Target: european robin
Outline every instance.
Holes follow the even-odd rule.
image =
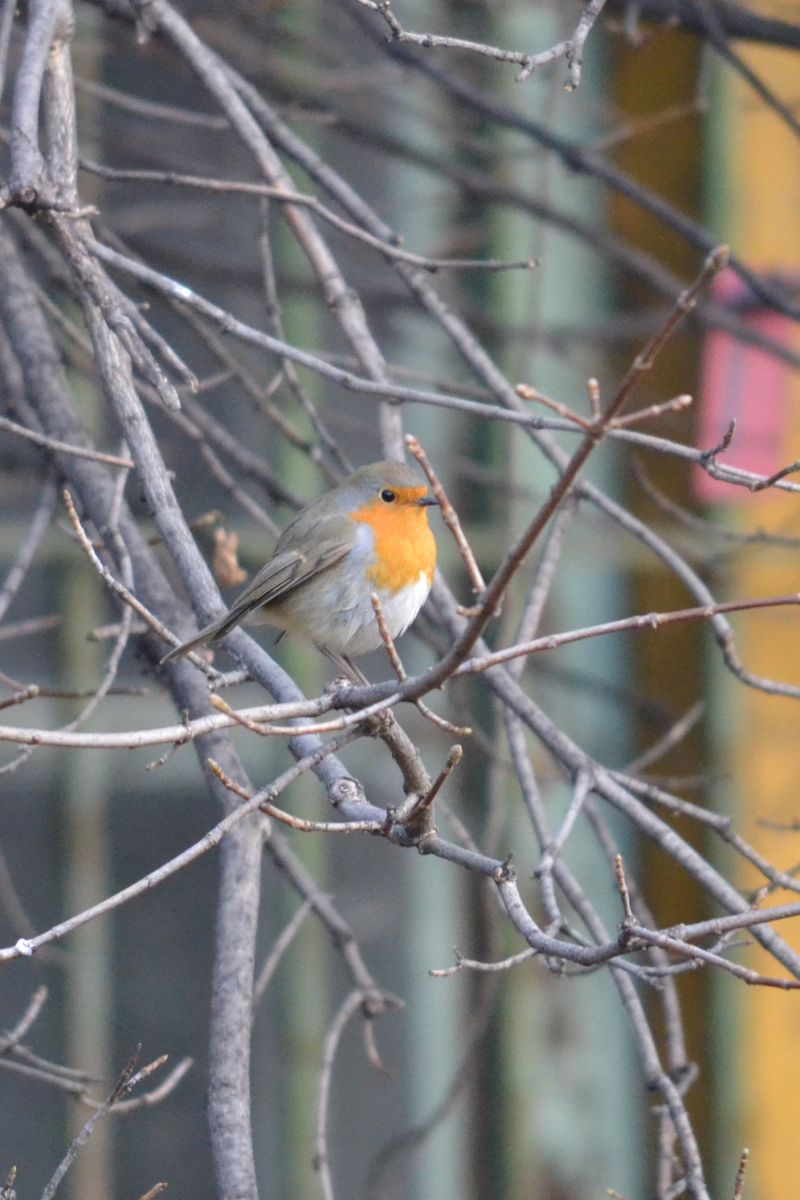
[[[201,630],[195,637],[170,651],[162,661],[168,662],[204,644],[218,641],[246,619],[267,623],[310,640],[333,660],[342,662],[357,675],[348,658],[379,648],[381,640],[370,594],[379,595],[387,626],[393,638],[399,637],[415,619],[431,590],[436,562],[436,544],[428,520],[428,507],[438,503],[414,471],[400,462],[385,461],[361,467],[343,483],[300,511],[279,539],[270,558],[224,615]]]

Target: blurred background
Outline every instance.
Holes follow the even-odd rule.
[[[799,4],[608,3],[586,42],[581,87],[568,92],[563,59],[516,83],[516,67],[475,53],[393,44],[379,15],[355,3],[183,4],[195,31],[258,90],[291,130],[351,185],[415,253],[437,259],[536,260],[532,270],[439,270],[430,278],[505,374],[588,416],[587,378],[595,377],[606,400],[711,245],[724,242],[793,306],[800,286]],[[386,1076],[369,1067],[356,1023],[348,1031],[335,1069],[331,1122],[332,1168],[340,1197],[590,1200],[610,1188],[627,1200],[653,1194],[653,1122],[636,1050],[607,972],[566,979],[532,962],[500,975],[429,976],[455,958],[498,959],[523,947],[499,921],[484,882],[380,841],[295,836],[291,844],[350,922],[375,975],[407,1004],[376,1030]],[[140,42],[112,4],[79,4],[74,49],[83,202],[98,206],[97,234],[249,322],[347,367],[356,364],[273,202],[169,182],[162,173],[255,181],[253,162],[197,79],[164,38]],[[109,1086],[139,1042],[144,1057],[193,1058],[193,1068],[162,1104],[101,1123],[60,1189],[83,1200],[136,1197],[164,1178],[175,1196],[215,1196],[204,1101],[217,866],[210,854],[154,891],[3,973],[0,1026],[13,1028],[40,983],[49,999],[24,1044]],[[682,734],[645,774],[666,789],[727,816],[769,861],[790,872],[799,858],[796,700],[745,687],[725,669],[707,627],[690,623],[591,641],[534,659],[524,684],[553,719],[602,763],[622,768],[686,718]],[[303,374],[295,388],[274,358],[192,325],[192,317],[120,280],[202,382],[177,417],[150,403],[149,414],[186,515],[210,558],[216,528],[238,533],[242,568],[257,568],[297,506],[319,495],[345,466],[382,458],[376,402]],[[64,753],[3,746],[0,769],[0,943],[38,932],[133,881],[199,837],[219,819],[191,750]],[[800,1030],[796,997],[697,969],[679,977],[689,1055],[701,1071],[687,1098],[714,1195],[730,1197],[741,1146],[752,1148],[747,1194],[777,1200],[800,1189],[800,1147],[795,1136]],[[708,450],[738,421],[726,460],[767,476],[798,457],[797,323],[729,273],[715,283],[714,302],[734,323],[707,306],[670,343],[636,394],[641,408],[690,392],[695,403],[632,428]],[[717,484],[689,458],[616,439],[594,456],[588,473],[613,498],[665,537],[722,600],[796,592],[797,495]],[[305,919],[254,1019],[254,1129],[262,1195],[297,1200],[319,1194],[312,1156],[321,1041],[347,984],[324,929]],[[56,729],[77,717],[104,672],[118,611],[71,537],[53,484],[47,526],[31,569],[0,623],[0,695],[34,681],[42,695],[5,715],[9,723]],[[423,405],[404,406],[404,429],[419,436],[459,512],[486,577],[545,497],[554,477],[537,449],[511,426]],[[695,602],[674,571],[595,509],[579,506],[541,624],[546,633]],[[492,397],[378,252],[328,225],[324,229],[349,284],[357,289],[395,381],[488,401]],[[451,720],[475,727],[446,799],[482,850],[503,858],[511,847],[527,890],[538,856],[511,770],[497,706],[477,684],[462,681],[431,702]],[[0,1069],[0,1177],[15,1163],[20,1197],[38,1196],[88,1111],[63,1090],[29,1077],[6,1055]],[[397,0],[404,27],[535,52],[571,36],[580,4]],[[14,209],[5,216],[37,280],[84,421],[101,447],[119,453],[119,432],[89,374],[78,311],[38,224]],[[717,911],[669,857],[614,819],[611,825],[659,926],[702,919]],[[44,464],[36,449],[0,431],[0,577],[6,579],[42,495]],[[85,728],[126,730],[174,723],[173,701],[133,638],[111,694]],[[740,656],[753,674],[800,685],[796,613],[785,609],[734,617]],[[568,859],[613,930],[621,915],[607,859],[588,825],[570,843]],[[700,824],[678,819],[675,827],[746,891],[764,882]],[[299,906],[283,880],[264,867],[261,959]],[[378,804],[398,786],[393,765],[366,740],[346,760]],[[286,747],[238,732],[235,738],[255,782],[267,782],[290,762]],[[310,695],[330,677],[325,660],[287,638],[274,653]],[[433,662],[443,636],[428,614],[400,644],[409,671]],[[402,718],[435,774],[450,743],[414,712]],[[570,794],[552,761],[533,752],[555,826]],[[439,531],[441,572],[467,603],[470,588],[452,541]],[[291,810],[325,820],[318,784],[303,779],[291,793]],[[1,119],[6,129],[25,20],[13,28]],[[510,637],[525,597],[526,575],[499,622]],[[145,529],[155,530],[134,478],[125,496]],[[284,155],[299,191],[319,193],[316,182]],[[372,680],[389,674],[378,654],[360,664]],[[260,689],[245,684],[236,704],[262,702]],[[271,260],[281,312],[273,305],[266,261]]]

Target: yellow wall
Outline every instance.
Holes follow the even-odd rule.
[[[800,141],[733,71],[726,70],[728,117],[721,179],[714,183],[727,189],[722,206],[732,220],[728,233],[737,254],[760,269],[800,272]],[[800,1001],[797,994],[750,988],[741,1002],[742,1023],[738,1037],[742,1118],[738,1139],[753,1151],[746,1190],[767,1200],[800,1195]],[[730,729],[730,768],[740,802],[739,823],[743,833],[772,862],[788,870],[800,862],[800,835],[768,831],[759,822],[764,819],[787,822],[800,818],[800,708],[797,701],[770,696],[749,688],[738,690],[734,727]],[[734,618],[738,646],[746,667],[760,675],[800,685],[800,625],[795,609]],[[730,591],[745,598],[800,590],[800,552],[750,547],[734,565]],[[800,497],[773,490],[737,503],[738,525],[800,536]],[[740,45],[736,50],[778,96],[798,112],[800,88],[797,53]],[[800,373],[793,373],[785,438],[775,470],[800,456]],[[800,924],[780,929],[796,949],[800,949]],[[775,966],[753,952],[753,963],[774,975]],[[779,891],[764,902],[779,903],[795,897]],[[800,5],[794,3],[792,13],[781,12],[786,19],[800,19]],[[744,885],[764,883],[753,873],[743,876]],[[795,347],[800,352],[800,329],[790,333]],[[747,403],[759,404],[759,397],[751,396]]]

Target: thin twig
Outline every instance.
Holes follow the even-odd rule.
[[[463,748],[459,745],[455,745],[451,748],[444,766],[428,791],[414,801],[409,811],[398,812],[398,818],[414,836],[420,830],[427,833],[432,826],[432,811],[434,802],[444,784],[463,758]]]
[[[686,394],[681,394],[667,401],[650,405],[645,408],[615,419],[611,424],[611,428],[616,429],[626,428],[652,418],[661,416],[666,413],[683,411],[693,403],[693,396]]]
[[[30,526],[0,591],[0,621],[4,617],[8,608],[23,582],[45,533],[52,519],[56,501],[56,488],[54,480],[48,480],[44,486]]]
[[[168,878],[217,846],[226,834],[248,816],[259,809],[262,803],[277,795],[302,774],[318,765],[327,756],[335,753],[355,737],[352,733],[344,733],[324,744],[317,750],[297,760],[295,764],[249,800],[229,813],[200,839],[186,849],[132,884],[95,905],[53,926],[41,934],[30,938],[21,938],[12,946],[0,949],[0,962],[31,956],[43,946],[60,939],[76,929],[148,892]]]
[[[580,87],[583,47],[587,37],[604,6],[606,0],[591,0],[585,5],[576,28],[571,36],[548,49],[534,54],[524,51],[512,50],[448,35],[414,32],[403,27],[391,8],[389,0],[359,0],[360,3],[378,13],[388,25],[393,39],[399,42],[408,42],[423,48],[443,48],[465,51],[503,62],[513,63],[522,67],[515,78],[518,83],[525,82],[537,69],[562,58],[566,60],[568,67],[568,80],[564,90],[573,91]]]
[[[43,1191],[41,1200],[52,1200],[64,1176],[100,1121],[114,1105],[127,1095],[140,1082],[160,1067],[166,1060],[166,1056],[162,1056],[137,1072],[136,1067],[137,1056],[133,1056],[125,1066],[116,1084],[107,1098],[95,1111],[72,1142],[65,1155]]]
[[[782,596],[768,597],[746,601],[734,601],[666,612],[645,614],[572,631],[539,638],[495,652],[478,655],[463,662],[453,673],[454,677],[476,673],[512,660],[522,655],[531,655],[586,639],[631,630],[658,629],[672,623],[711,619],[721,614],[784,607],[794,607],[800,604],[800,593]],[[413,695],[413,679],[408,689]]]
[[[276,940],[272,948],[256,978],[253,990],[253,1009],[257,1008],[283,957],[302,926],[307,916],[312,910],[312,902],[307,897],[297,909]]]
[[[458,258],[439,258],[412,253],[395,244],[388,243],[347,221],[325,205],[315,196],[264,184],[182,174],[177,172],[136,169],[119,169],[81,159],[81,169],[108,180],[123,182],[156,182],[171,186],[227,194],[252,196],[307,208],[336,229],[378,251],[389,259],[395,259],[434,273],[441,271],[487,271],[530,270],[539,264],[531,260],[510,261]]]
[[[443,486],[431,464],[418,438],[410,434],[405,437],[405,443],[409,451],[417,461],[428,479],[432,493],[438,501],[442,517],[452,535],[464,562],[475,595],[478,599],[483,595],[486,585],[474,554],[465,535],[456,511],[451,503]]]
[[[326,722],[308,723],[286,726],[272,725],[251,720],[246,714],[236,711],[219,695],[211,695],[210,702],[213,707],[230,718],[232,722],[252,732],[265,737],[282,736],[294,736],[299,733],[319,735],[353,727],[389,710],[398,699],[398,694],[396,693],[356,711]]]
[[[627,928],[632,927],[636,923],[634,914],[631,905],[631,900],[624,867],[623,855],[617,854],[614,860],[614,867],[615,875],[622,903],[624,916],[623,925]]]
[[[345,999],[332,1021],[323,1043],[322,1058],[316,1112],[316,1127],[314,1165],[319,1174],[321,1191],[325,1200],[334,1200],[334,1195],[328,1149],[327,1127],[333,1068],[337,1051],[346,1025],[362,1005],[363,995],[359,990],[353,990]]]
[[[543,876],[552,874],[555,861],[560,854],[570,835],[592,789],[594,782],[592,774],[587,771],[580,771],[574,782],[573,793],[571,800],[557,833],[549,842],[534,873],[537,879],[541,880]]]
[[[185,1057],[176,1064],[159,1085],[137,1096],[117,1101],[111,1111],[114,1116],[124,1116],[144,1108],[151,1108],[161,1103],[173,1093],[183,1079],[188,1073],[194,1064],[194,1060],[189,1057]],[[94,1106],[98,1103],[83,1095],[82,1102]],[[156,1060],[160,1063],[167,1059],[165,1055],[163,1060]]]
[[[71,494],[67,488],[62,493],[65,505],[79,541],[87,556],[106,584],[127,605],[142,618],[148,627],[158,634],[171,646],[179,645],[180,641],[155,615],[149,611],[127,587],[113,576],[100,560],[80,521]],[[198,654],[192,652],[186,657],[207,674],[212,672],[216,674],[206,661]]]
[[[582,416],[568,406],[545,395],[535,388],[525,383],[517,383],[514,390],[519,397],[524,400],[539,403],[554,412],[585,432],[591,432],[594,422],[598,420],[601,414],[593,411],[593,416],[591,420]],[[593,401],[599,401],[599,390],[596,386],[593,392],[590,387],[589,394]],[[591,381],[596,385],[597,381]]]
[[[374,591],[370,596],[371,603],[380,635],[394,671],[399,681],[405,681],[408,677],[385,618],[382,603],[378,594]],[[418,698],[414,704],[425,718],[438,727],[456,736],[467,737],[471,736],[473,730],[469,727],[461,727],[457,726],[435,713]]]
[[[530,948],[497,962],[484,962],[466,958],[455,948],[456,963],[448,968],[429,969],[429,975],[435,978],[448,978],[464,969],[472,970],[481,973],[490,973],[503,972],[514,968],[530,960],[537,953]]]
[[[743,1148],[741,1154],[736,1176],[732,1200],[742,1200],[744,1192],[744,1184],[745,1174],[749,1163],[750,1153],[749,1148]]]
[[[39,986],[33,994],[25,1010],[15,1026],[7,1032],[0,1034],[0,1055],[5,1054],[18,1044],[38,1018],[47,999],[48,991],[45,986]]]
[[[258,806],[264,814],[295,830],[303,832],[334,833],[362,833],[379,834],[387,832],[391,827],[391,821],[384,820],[374,820],[339,822],[319,822],[304,818],[297,817],[277,807],[271,801],[264,799]],[[252,794],[231,779],[213,759],[208,759],[209,765],[214,774],[226,788],[248,804],[252,801]]]

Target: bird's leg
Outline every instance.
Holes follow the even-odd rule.
[[[344,671],[345,675],[332,681],[329,690],[336,690],[342,683],[346,685],[351,684],[358,686],[369,686],[369,681],[349,657],[343,654],[338,654],[324,647],[319,648],[326,657],[340,669]],[[396,722],[392,711],[386,710],[365,718],[364,726],[372,736],[385,737]],[[354,710],[347,708],[348,713]]]
[[[342,655],[341,660],[348,672],[356,683],[362,686],[369,686],[369,681],[366,677],[348,656]]]
[[[321,651],[347,678],[348,682],[353,683],[357,686],[368,686],[369,682],[364,675],[348,656],[339,654],[324,647],[318,646]]]

